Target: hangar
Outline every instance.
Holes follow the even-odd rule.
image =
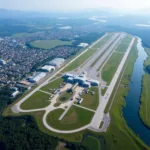
[[[64,64],[65,60],[66,59],[60,58],[56,58],[54,59],[48,63],[48,65],[53,66],[59,68]]]

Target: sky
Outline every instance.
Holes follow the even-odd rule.
[[[99,8],[106,7],[104,8],[126,9],[135,9],[150,8],[150,0],[0,0],[0,8],[11,9],[20,10],[39,11],[56,11],[61,10],[59,11],[78,10],[94,8]]]

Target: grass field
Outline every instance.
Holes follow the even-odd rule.
[[[100,150],[101,148],[100,147],[100,143],[98,139],[94,137],[90,136],[86,137],[82,143],[83,144],[87,147],[88,147],[89,150]]]
[[[79,105],[95,110],[96,110],[98,106],[99,102],[99,92],[97,87],[93,87],[88,90],[92,91],[96,93],[93,95],[89,92],[87,95],[86,93],[81,97],[83,98],[83,102]]]
[[[47,100],[50,98],[50,95],[43,93],[39,91],[35,93],[30,97],[23,103],[22,102],[21,108],[26,110],[33,109],[43,108],[49,105],[50,103],[51,102]]]
[[[98,50],[96,49],[90,49],[87,51],[82,55],[74,61],[61,72],[66,72],[71,71],[75,69],[81,65],[89,58]]]
[[[126,52],[127,49],[132,39],[132,37],[128,35],[127,35],[121,42],[117,48],[116,51],[121,52]]]
[[[50,92],[50,89],[55,89],[59,88],[60,84],[63,83],[64,79],[63,78],[59,78],[55,80],[41,88],[41,90],[48,92]]]
[[[113,53],[109,60],[108,61],[105,65],[102,70],[102,76],[103,80],[107,82],[109,84],[111,81],[120,63],[124,55],[125,54],[117,53]]]
[[[61,95],[60,96],[58,99],[58,100],[60,103],[64,103],[70,99],[72,97],[73,93],[68,91],[67,91]]]
[[[150,129],[150,108],[149,110],[150,106],[150,76],[147,72],[143,77],[143,80],[142,87],[143,85],[142,89],[142,93],[140,101],[141,101],[140,110],[139,109],[140,116],[145,125],[149,127]]]
[[[59,109],[55,110],[49,113],[47,117],[47,120],[48,124],[54,128],[62,130],[71,130],[79,128],[88,124],[91,120],[94,114],[93,112],[89,111],[86,110],[75,106],[72,106],[64,117],[61,121],[58,120],[61,115],[64,111],[65,110]]]
[[[145,49],[145,50],[148,56],[144,63],[145,68],[147,65],[150,65],[150,49],[146,48]]]
[[[105,37],[92,47],[93,48],[99,48],[110,39],[113,35],[113,33],[109,33],[109,34],[105,36]]]
[[[150,74],[146,73],[143,77],[142,84],[142,89],[141,100],[140,98],[141,103],[139,113],[142,120],[145,125],[150,128],[150,108],[149,110],[150,104]],[[145,49],[148,55],[147,59],[145,61],[144,66],[150,65],[150,49]]]
[[[36,41],[30,43],[30,44],[32,47],[46,49],[50,49],[54,48],[58,46],[68,45],[72,45],[73,41],[68,41],[54,40],[38,40]]]

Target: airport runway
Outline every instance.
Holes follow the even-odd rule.
[[[103,98],[99,106],[98,107],[90,125],[90,128],[93,129],[98,130],[100,125],[101,121],[103,121],[104,111],[107,105],[112,93],[115,86],[117,82],[119,77],[124,65],[126,62],[127,58],[129,54],[133,44],[135,40],[135,38],[133,38],[123,58],[113,78],[104,96],[103,97]]]

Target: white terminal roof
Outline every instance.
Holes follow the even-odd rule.
[[[47,75],[45,74],[47,73],[41,72],[39,73],[38,73],[31,78],[31,80],[35,82],[38,82]]]
[[[49,65],[60,66],[64,63],[65,59],[61,58],[56,58],[54,59],[48,63]]]
[[[50,72],[51,70],[55,70],[55,67],[54,66],[50,66],[46,65],[44,66],[40,69],[45,70],[46,70]]]
[[[86,43],[81,43],[77,46],[82,47],[86,47],[90,44]]]

